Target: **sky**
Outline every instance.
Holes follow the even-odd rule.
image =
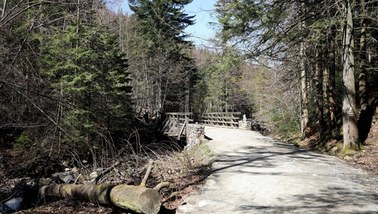
[[[216,0],[193,0],[193,2],[186,7],[185,10],[189,15],[195,15],[195,23],[193,26],[189,26],[186,31],[191,37],[192,41],[198,46],[205,45],[208,43],[207,41],[215,36],[214,23],[218,22],[215,16],[215,6]],[[213,22],[213,25],[209,24]]]
[[[208,23],[216,23],[215,10],[215,6],[216,0],[192,0],[194,1],[185,7],[185,12],[189,15],[195,15],[195,23],[193,26],[189,26],[185,31],[189,36],[188,40],[192,40],[197,47],[208,46],[209,44],[208,40],[215,36],[215,29],[214,31],[215,26]],[[113,11],[120,11],[124,13],[131,13],[130,9],[129,9],[127,0],[122,0],[115,4],[110,7]]]

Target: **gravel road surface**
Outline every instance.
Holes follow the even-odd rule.
[[[256,132],[245,130],[217,128],[206,127],[205,134],[211,139],[208,144],[215,155],[212,174],[208,177],[204,186],[200,192],[192,193],[185,199],[185,203],[177,209],[177,214],[184,214],[237,213],[335,213],[378,213],[378,181],[377,176],[372,175],[360,169],[356,169],[344,163],[336,157],[328,156],[306,151],[275,141]]]

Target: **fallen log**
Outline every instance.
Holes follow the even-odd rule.
[[[120,208],[131,210],[138,213],[155,214],[160,210],[161,202],[159,192],[159,188],[155,188],[153,189],[142,186],[135,186],[122,184],[120,185],[111,185],[107,184],[103,185],[77,184],[53,184],[51,185],[40,187],[40,194],[42,197],[47,196],[59,197],[64,198],[81,199],[96,203],[103,205],[113,205]]]
[[[171,186],[169,182],[163,182],[154,187],[153,189],[144,187],[152,168],[153,162],[154,161],[150,160],[144,177],[140,185],[136,186],[122,184],[118,185],[110,184],[103,184],[99,185],[91,184],[53,184],[44,186],[39,189],[39,193],[41,197],[49,196],[65,198],[80,199],[103,205],[112,205],[124,209],[130,210],[138,213],[155,214],[159,212],[161,204],[160,194],[159,193],[160,189]]]

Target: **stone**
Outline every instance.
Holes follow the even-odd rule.
[[[238,121],[239,129],[247,130],[251,130],[252,128],[252,122],[249,118],[248,120],[245,114],[243,115],[243,119]]]
[[[185,149],[189,149],[191,147],[195,145],[197,145],[204,141],[205,126],[204,125],[194,124],[188,124],[187,128],[187,132],[188,132],[186,136],[187,138],[187,144],[185,148]]]

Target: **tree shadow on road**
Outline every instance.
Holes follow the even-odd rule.
[[[378,209],[378,196],[376,193],[372,193],[355,190],[351,191],[351,188],[329,187],[316,194],[312,194],[294,195],[292,199],[282,198],[278,200],[287,205],[279,206],[273,205],[269,206],[265,206],[243,205],[238,207],[236,211],[248,213],[263,213],[267,214],[276,213],[353,213],[370,214],[377,213]],[[288,202],[289,200],[294,201],[294,204]]]
[[[280,205],[271,205],[263,206],[245,205],[237,206],[235,212],[240,213],[329,213],[357,213],[361,213],[365,214],[378,212],[378,194],[373,191],[366,191],[366,189],[359,189],[361,186],[348,186],[342,187],[343,184],[338,182],[337,178],[341,177],[345,180],[355,183],[364,183],[365,174],[354,174],[340,169],[335,172],[330,172],[325,169],[322,175],[315,176],[327,176],[333,179],[334,184],[330,184],[318,192],[311,194],[299,194],[290,196],[290,198],[276,198]],[[216,179],[223,171],[235,173],[249,173],[255,175],[292,176],[281,170],[281,162],[286,161],[289,163],[293,162],[293,167],[296,167],[295,162],[307,163],[318,163],[320,168],[327,165],[331,168],[335,165],[336,158],[296,148],[296,147],[277,145],[262,147],[247,146],[240,149],[240,151],[232,151],[217,156],[214,161],[214,167],[211,173]],[[302,175],[312,175],[311,169],[304,169],[307,171]],[[254,203],[252,198],[249,203]]]
[[[213,173],[236,167],[242,166],[255,167],[273,168],[277,165],[274,159],[276,157],[287,159],[288,161],[299,160],[305,161],[306,160],[313,160],[314,158],[321,159],[325,159],[323,155],[315,153],[289,146],[275,145],[274,150],[270,147],[264,148],[251,146],[243,147],[241,151],[235,152],[231,152],[217,156],[214,161],[213,164],[225,165],[226,166],[216,167],[211,171]]]

